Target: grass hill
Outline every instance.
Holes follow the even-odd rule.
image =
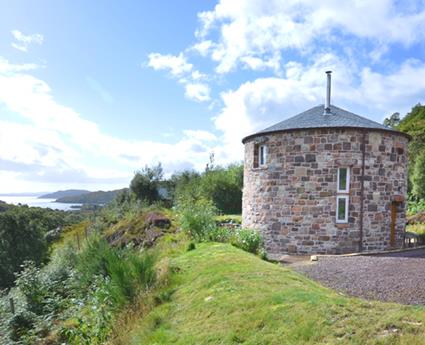
[[[58,198],[55,202],[66,203],[71,203],[94,204],[106,204],[110,202],[114,199],[117,194],[125,189],[118,189],[120,190],[106,191],[102,191],[90,192],[78,195],[72,196],[66,196]]]
[[[65,197],[69,197],[78,196],[89,193],[91,192],[87,190],[83,190],[69,189],[70,190],[59,191],[52,193],[47,194],[37,197],[40,199],[57,199]]]
[[[351,298],[326,288],[288,269],[262,260],[227,244],[206,243],[197,245],[196,249],[175,257],[170,264],[173,275],[169,286],[158,294],[164,302],[156,306],[139,319],[117,324],[115,344],[300,344],[424,344],[425,334],[425,309],[421,307],[406,306],[395,304],[365,301],[357,298]]]

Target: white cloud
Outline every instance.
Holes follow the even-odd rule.
[[[172,77],[176,78],[180,84],[184,85],[186,97],[197,102],[205,102],[210,100],[210,87],[204,82],[198,82],[201,80],[206,80],[207,76],[197,70],[193,69],[193,65],[187,62],[186,57],[181,53],[178,55],[164,55],[157,53],[152,53],[148,55],[148,61],[147,65],[155,70],[168,70]]]
[[[71,108],[58,103],[52,95],[52,91],[47,83],[29,74],[33,66],[13,64],[4,59],[0,59],[0,106],[15,117],[27,120],[16,122],[0,118],[0,172],[8,171],[17,164],[25,168],[14,171],[15,181],[32,179],[41,183],[48,178],[61,184],[92,183],[117,186],[118,181],[128,181],[135,170],[147,164],[152,164],[161,161],[165,167],[191,167],[202,170],[208,160],[215,137],[207,132],[197,131],[185,131],[180,139],[168,144],[153,141],[127,140],[105,134],[97,124],[82,117],[78,112]],[[11,191],[14,187],[11,181],[0,181],[0,191]],[[33,188],[43,185],[35,182]],[[114,169],[107,169],[113,165]],[[24,175],[21,171],[28,171]],[[121,187],[126,184],[121,182]]]
[[[425,85],[422,80],[425,80],[425,62],[410,59],[406,61],[397,69],[390,73],[385,75],[372,71],[368,66],[361,71],[361,84],[359,87],[362,99],[373,106],[386,112],[387,115],[393,112],[398,111],[405,114],[413,105],[419,102],[424,102],[425,98]]]
[[[184,133],[188,138],[190,138],[204,142],[209,142],[218,140],[217,139],[217,138],[213,133],[203,130],[185,130]]]
[[[13,30],[11,32],[13,36],[16,41],[11,44],[14,48],[19,50],[23,52],[27,52],[28,50],[29,45],[33,44],[37,44],[40,45],[43,43],[44,39],[43,35],[39,34],[38,33],[29,35],[25,35],[21,32],[18,30]]]
[[[163,55],[159,53],[150,53],[148,56],[148,66],[156,70],[167,70],[174,76],[181,76],[191,71],[193,67],[193,65],[187,62],[186,57],[181,52],[178,56],[167,54],[168,55]]]
[[[312,57],[313,63],[304,65],[298,62],[288,62],[285,67],[286,75],[281,78],[272,77],[260,78],[242,84],[236,89],[221,93],[223,106],[214,120],[215,128],[221,132],[223,145],[214,149],[218,163],[227,163],[242,159],[243,151],[242,138],[256,132],[316,105],[324,103],[326,79],[323,71],[330,69],[335,71],[332,81],[332,103],[379,122],[389,115],[396,111],[405,113],[416,103],[425,101],[425,85],[420,81],[425,79],[425,63],[417,61],[407,61],[399,68],[388,74],[375,73],[369,68],[361,68],[354,66],[332,54],[325,54]]]
[[[212,11],[203,12],[198,15],[201,25],[196,34],[199,40],[192,48],[204,55],[209,55],[217,64],[217,73],[227,73],[233,70],[241,63],[253,69],[258,69],[258,66],[267,66],[264,58],[284,49],[294,49],[300,51],[309,51],[321,42],[340,42],[342,47],[352,42],[343,39],[341,33],[376,42],[381,46],[391,43],[398,43],[407,46],[425,39],[425,9],[423,3],[412,9],[389,0],[364,1],[332,0],[317,1],[303,0],[272,0],[268,1],[256,0],[221,0]],[[215,41],[210,36],[211,32],[218,37]],[[269,68],[276,69],[275,64],[270,64]],[[381,49],[381,55],[385,50]]]
[[[185,96],[196,101],[202,102],[209,101],[210,99],[210,89],[208,85],[203,83],[187,83],[185,86]]]

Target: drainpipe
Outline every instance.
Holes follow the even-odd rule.
[[[364,209],[363,211],[364,205],[364,188],[365,166],[365,148],[366,130],[363,130],[362,141],[362,160],[361,181],[361,185],[360,206],[360,223],[359,244],[359,251],[362,252],[363,250],[363,227]]]

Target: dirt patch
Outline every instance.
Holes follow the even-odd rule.
[[[373,300],[389,301],[406,304],[425,304],[425,249],[415,251],[394,253],[385,255],[369,256],[337,257],[320,257],[318,261],[311,265],[293,265],[293,269],[306,275],[310,278],[319,281],[324,285],[350,295]]]

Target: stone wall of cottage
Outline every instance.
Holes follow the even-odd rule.
[[[278,257],[285,253],[294,254],[339,254],[359,251],[362,159],[362,146],[363,134],[365,141],[365,164],[363,218],[363,250],[368,251],[390,249],[391,202],[407,196],[407,138],[396,133],[368,130],[364,133],[361,129],[309,129],[253,137],[245,142],[244,188],[243,199],[243,226],[258,229],[262,234],[269,257]],[[338,167],[350,167],[349,212],[349,223],[337,224],[336,219],[337,172]],[[405,202],[397,202],[396,247],[402,247],[405,225]],[[263,167],[254,168],[254,151],[258,144],[265,144],[267,148],[267,164]]]

